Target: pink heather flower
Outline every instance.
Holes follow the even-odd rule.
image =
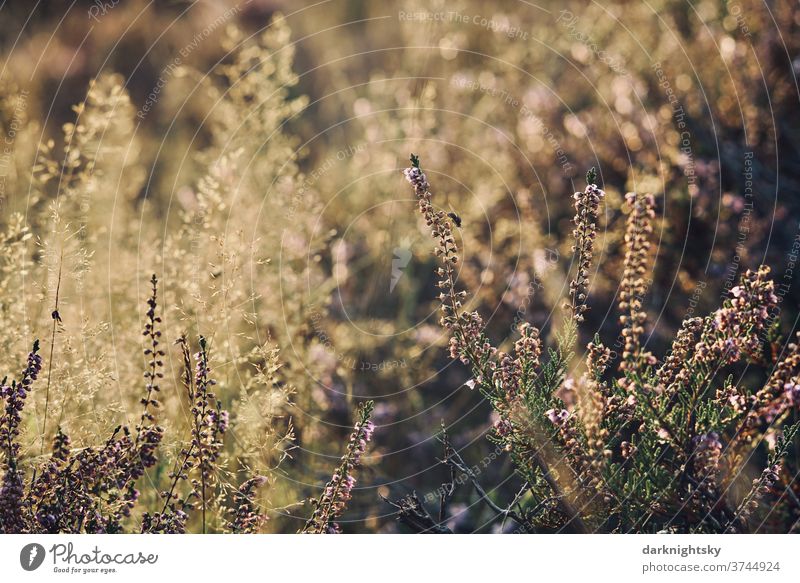
[[[418,191],[424,192],[430,188],[425,175],[419,167],[411,167],[405,169],[403,172],[408,182]]]
[[[353,472],[360,464],[368,442],[370,441],[375,427],[370,419],[375,405],[371,400],[361,405],[359,413],[360,419],[355,425],[349,439],[346,453],[342,458],[342,463],[334,472],[330,480],[327,484],[320,499],[315,502],[316,509],[302,531],[306,533],[332,533],[341,532],[334,520],[344,512],[347,502],[352,498],[352,491],[356,482]]]
[[[510,422],[501,418],[497,418],[493,424],[493,428],[499,437],[505,437],[511,434],[513,428]]]
[[[551,409],[546,412],[546,415],[550,421],[552,423],[557,426],[561,426],[566,422],[570,415],[570,413],[565,409],[555,410],[557,409]]]
[[[800,385],[790,381],[784,384],[784,390],[787,398],[793,405],[800,406]]]
[[[375,424],[371,421],[367,421],[363,427],[363,440],[367,442],[370,441],[375,428]],[[356,425],[356,429],[359,427]]]

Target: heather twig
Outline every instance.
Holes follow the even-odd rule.
[[[370,420],[374,407],[372,400],[360,404],[358,411],[358,419],[348,442],[347,449],[338,468],[334,472],[330,481],[326,484],[323,494],[313,502],[315,509],[313,513],[302,530],[303,533],[322,534],[340,532],[340,527],[334,520],[341,515],[352,496],[352,491],[356,481],[353,472],[361,463],[361,459],[372,436],[374,425]]]
[[[632,370],[643,357],[651,365],[655,362],[651,355],[641,355],[640,338],[644,331],[647,316],[643,306],[643,300],[648,288],[647,267],[650,244],[649,237],[653,229],[652,222],[655,216],[653,196],[628,193],[626,199],[630,207],[625,235],[626,251],[619,295],[620,322],[623,326],[624,347],[620,366],[622,370]]]
[[[589,273],[594,251],[594,245],[597,233],[597,224],[599,207],[600,203],[605,196],[605,192],[595,184],[596,172],[592,168],[587,174],[587,186],[583,192],[576,192],[574,196],[576,213],[573,220],[575,225],[573,233],[575,243],[572,249],[575,254],[577,266],[575,275],[570,283],[569,288],[571,299],[570,307],[573,319],[577,323],[583,322],[585,313],[588,309],[586,304],[589,280]]]

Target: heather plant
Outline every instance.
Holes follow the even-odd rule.
[[[797,313],[793,190],[798,185],[793,54],[798,54],[797,3],[721,2],[504,3],[491,8],[476,0],[371,3],[336,0],[297,7],[288,2],[221,1],[188,5],[122,3],[95,22],[77,4],[65,12],[34,3],[6,3],[0,10],[0,175],[0,369],[18,382],[36,337],[43,367],[21,404],[7,491],[43,491],[42,516],[64,516],[45,476],[65,476],[60,460],[97,468],[97,456],[117,459],[86,496],[71,476],[75,515],[96,513],[91,528],[132,532],[164,532],[297,532],[326,500],[326,485],[359,417],[358,402],[374,399],[375,444],[375,455],[363,456],[347,511],[314,530],[395,531],[381,498],[409,484],[418,490],[394,502],[415,531],[614,529],[599,517],[624,515],[628,530],[687,529],[671,512],[703,529],[755,529],[778,531],[793,527],[797,449],[785,438],[796,417],[797,349],[779,334]],[[436,184],[437,242],[449,263],[433,264],[426,226],[407,210],[418,201],[397,183],[398,151],[424,149],[427,178]],[[446,357],[451,337],[457,357],[475,335],[486,337],[468,356],[496,367],[482,376]],[[431,427],[441,419],[447,428],[442,466],[426,472],[417,463],[438,453]],[[495,390],[490,407],[478,388],[493,371],[518,396]],[[87,520],[42,518],[54,530],[86,529]],[[206,387],[193,393],[203,337]],[[443,301],[453,328],[437,326],[434,315]],[[428,513],[441,470],[445,476],[438,507]],[[748,307],[748,293],[764,302],[768,316]],[[733,307],[709,322],[724,295]],[[579,168],[598,168],[585,189]]]
[[[336,533],[341,532],[341,528],[335,521],[343,512],[347,503],[352,497],[352,491],[356,483],[354,470],[360,466],[362,457],[374,431],[374,425],[370,419],[374,409],[373,401],[367,401],[360,406],[358,412],[358,420],[348,442],[346,452],[342,457],[341,464],[337,467],[319,499],[313,501],[314,511],[301,532],[306,533]]]
[[[19,440],[25,405],[43,366],[39,342],[35,342],[19,379],[2,383],[3,415],[0,419],[3,447],[2,505],[0,511],[0,531],[8,533],[59,532],[116,533],[129,528],[133,510],[139,498],[138,481],[158,462],[158,449],[165,430],[157,423],[158,399],[165,351],[161,349],[161,317],[157,315],[157,278],[152,276],[152,296],[148,299],[144,335],[149,341],[144,355],[149,359],[141,401],[142,413],[133,435],[127,426],[117,426],[103,445],[75,448],[67,434],[59,427],[53,439],[51,452],[43,458],[22,460]],[[202,515],[203,533],[206,529],[206,510],[218,497],[211,492],[215,489],[222,435],[227,430],[228,416],[209,389],[214,384],[209,375],[207,342],[201,337],[194,378],[186,377],[194,423],[190,444],[181,452],[185,454],[183,462],[170,476],[173,480],[170,490],[164,493],[164,510],[154,515],[144,513],[141,528],[146,532],[184,532],[188,511],[199,505]],[[263,521],[254,509],[252,499],[255,486],[263,483],[261,476],[246,481],[242,487],[248,498],[235,497],[232,513],[239,516],[234,522],[252,530]],[[186,497],[177,502],[176,484],[181,479],[186,480],[191,469],[197,469]]]
[[[48,455],[22,460],[19,439],[26,401],[44,366],[37,340],[18,379],[2,381],[3,414],[0,418],[0,436],[3,446],[2,484],[0,488],[0,533],[114,533],[128,531],[138,521],[143,533],[185,533],[192,514],[198,514],[201,532],[219,531],[237,533],[257,533],[267,520],[258,491],[272,482],[267,475],[252,475],[228,497],[221,480],[225,475],[224,439],[230,424],[230,416],[212,389],[216,383],[210,370],[210,343],[200,335],[196,354],[192,354],[187,337],[178,338],[183,366],[182,377],[191,418],[189,435],[179,440],[182,445],[156,511],[145,510],[137,521],[134,513],[140,498],[139,480],[160,461],[164,431],[157,418],[166,351],[162,349],[161,317],[158,313],[158,278],[151,276],[152,293],[147,302],[146,321],[143,334],[148,340],[144,353],[148,361],[141,401],[142,413],[133,433],[125,426],[117,426],[102,445],[76,448],[60,426],[56,431]],[[303,532],[340,532],[334,520],[343,513],[355,482],[353,472],[359,465],[375,426],[369,421],[374,405],[369,401],[360,407],[358,421],[347,445],[347,451],[320,499],[314,505],[315,511]],[[274,351],[269,357],[273,374],[278,365]],[[279,438],[282,443],[293,440],[291,433]]]
[[[308,233],[314,195],[310,190],[302,204],[292,200],[295,183],[303,180],[292,160],[293,140],[281,131],[286,119],[301,108],[305,100],[287,95],[297,80],[291,70],[293,51],[285,46],[288,28],[280,17],[259,39],[245,41],[234,28],[228,31],[232,61],[220,65],[212,78],[195,74],[189,67],[182,78],[195,79],[216,103],[210,123],[214,140],[197,158],[204,171],[194,188],[184,188],[178,197],[178,224],[163,237],[146,223],[137,224],[136,213],[160,223],[161,201],[141,192],[144,174],[131,100],[119,75],[104,75],[91,82],[86,98],[73,108],[74,120],[63,125],[60,144],[48,139],[39,146],[29,179],[27,218],[15,213],[5,225],[1,285],[6,298],[16,289],[28,290],[18,302],[3,304],[2,319],[14,330],[5,336],[4,364],[13,364],[27,339],[38,333],[46,338],[45,368],[38,391],[29,391],[41,362],[39,342],[29,356],[29,371],[2,391],[7,414],[2,423],[8,444],[4,457],[4,532],[253,532],[292,524],[304,501],[283,470],[298,437],[315,448],[326,427],[292,419],[293,396],[304,412],[323,411],[326,403],[294,388],[307,385],[302,361],[285,365],[276,342],[307,350],[310,342],[300,285],[314,277],[325,293],[324,277],[300,259],[311,237]],[[281,244],[278,228],[255,238],[259,216],[250,212],[265,188],[273,190],[272,204],[297,207],[285,224],[292,224],[295,239],[282,255],[286,263],[272,268],[270,257]],[[136,288],[130,285],[138,270],[99,272],[97,264],[160,265],[165,272],[160,281],[152,275],[142,323],[139,319]],[[133,395],[126,387],[140,385],[142,365],[130,358],[108,358],[139,347],[143,350],[144,386]],[[286,306],[261,300],[269,288],[286,290]],[[237,111],[252,109],[247,133],[239,132]],[[271,135],[269,150],[252,140],[239,140],[242,135]],[[285,327],[258,324],[262,321],[281,321],[285,309],[292,313]],[[259,271],[257,289],[244,275],[252,267]],[[251,109],[250,103],[261,94],[270,98]],[[335,516],[344,511],[345,499],[337,500]],[[190,349],[190,336],[200,338],[197,350]],[[109,419],[120,422],[108,438]],[[313,313],[324,313],[324,302],[319,302]],[[27,397],[29,416],[21,415]],[[106,299],[95,293],[107,287]],[[186,416],[165,413],[184,410]]]
[[[798,432],[797,344],[775,345],[774,327],[777,299],[767,266],[746,273],[720,308],[706,317],[686,319],[676,337],[670,353],[661,361],[641,344],[647,318],[642,306],[654,215],[654,197],[629,193],[625,240],[626,250],[619,302],[623,349],[616,372],[612,366],[612,354],[597,334],[587,345],[584,373],[569,369],[584,318],[599,207],[605,194],[588,172],[586,189],[575,194],[575,270],[565,317],[551,347],[547,348],[536,327],[524,323],[510,353],[498,350],[486,336],[481,315],[463,308],[466,291],[458,290],[454,275],[460,258],[453,238],[454,220],[439,208],[418,158],[412,155],[412,166],[404,171],[417,199],[419,211],[436,242],[442,323],[450,335],[450,356],[468,366],[473,378],[469,385],[478,388],[493,408],[497,419],[489,438],[513,459],[515,474],[522,484],[519,494],[503,510],[488,497],[467,465],[451,452],[443,462],[468,476],[481,500],[492,506],[503,520],[511,518],[521,531],[636,532],[788,532],[798,526],[793,466],[787,458]],[[434,521],[417,497],[395,503],[402,521],[421,530],[446,531],[440,522]],[[736,364],[764,367],[768,380],[754,389],[748,375],[733,381]],[[566,384],[578,398],[565,399]],[[750,481],[748,474],[760,466],[759,474]]]
[[[291,89],[297,84],[287,22],[278,15],[259,37],[246,38],[234,26],[224,32],[230,57],[205,76],[186,63],[169,91],[185,89],[208,109],[209,141],[197,152],[188,152],[190,176],[175,175],[186,186],[167,185],[147,173],[150,152],[124,78],[112,73],[97,76],[58,133],[41,141],[26,173],[16,175],[15,191],[29,196],[12,196],[9,217],[3,216],[0,320],[10,331],[3,339],[2,368],[10,369],[26,358],[31,338],[40,337],[45,366],[40,389],[29,395],[28,417],[20,419],[16,442],[29,478],[42,476],[39,466],[54,438],[80,452],[108,441],[109,426],[121,425],[110,445],[140,460],[118,469],[120,481],[112,496],[147,511],[145,530],[297,529],[305,494],[283,467],[291,455],[311,454],[291,471],[318,477],[329,470],[314,453],[334,449],[339,432],[307,420],[320,417],[328,407],[325,393],[309,389],[306,371],[319,366],[312,350],[318,339],[308,333],[310,316],[326,313],[327,276],[303,257],[321,243],[311,233],[315,192],[309,189],[301,202],[292,199],[303,178],[296,162],[295,141],[283,126],[307,101]],[[211,351],[200,350],[196,359],[215,374],[208,383],[185,382],[183,346],[171,340],[203,337]],[[18,118],[17,156],[24,161],[31,136],[38,129],[33,118]],[[266,190],[270,206],[295,209],[279,223],[267,210],[262,216],[252,210],[263,204]],[[16,92],[23,98],[27,93],[4,85],[3,120]],[[223,441],[224,411],[235,424],[232,436]],[[314,280],[318,294],[305,298],[306,282]],[[281,359],[279,346],[291,347],[296,358]],[[120,518],[129,529],[142,515]],[[250,511],[228,510],[234,504],[250,504]],[[202,438],[194,447],[187,436],[199,432]],[[149,276],[153,266],[162,272],[159,282]],[[138,389],[144,366],[146,384],[143,395]],[[143,362],[126,356],[143,349]],[[147,488],[141,486],[144,471],[150,469]],[[273,521],[264,521],[264,508],[270,508]],[[264,147],[258,136],[269,136],[269,148]],[[290,226],[290,244],[280,247]],[[156,284],[162,303],[156,313]],[[284,301],[275,301],[275,290],[281,290]],[[178,191],[170,201],[160,193]],[[298,438],[306,447],[293,449]],[[146,300],[146,313],[137,309]]]

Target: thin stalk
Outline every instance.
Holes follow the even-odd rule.
[[[52,376],[54,349],[57,326],[61,321],[60,315],[58,310],[59,304],[60,287],[62,279],[63,259],[63,247],[60,254],[58,275],[54,303],[54,309],[51,315],[53,323],[52,327],[51,342],[48,366],[48,371],[45,395],[45,403],[43,424],[41,436],[40,449],[40,455],[43,455],[46,434],[49,406],[49,398]]]

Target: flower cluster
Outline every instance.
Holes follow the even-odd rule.
[[[68,435],[65,433],[59,425],[53,440],[52,451],[52,459],[63,462],[68,461],[70,454],[70,447],[71,441]]]
[[[586,368],[587,372],[584,379],[586,390],[586,399],[581,403],[583,412],[582,419],[586,436],[587,454],[594,472],[599,474],[602,458],[606,451],[607,428],[603,426],[603,419],[607,416],[607,412],[610,396],[607,384],[602,380],[611,360],[611,351],[597,339],[587,344]]]
[[[760,476],[752,481],[752,488],[738,508],[735,518],[728,526],[726,532],[732,533],[744,531],[745,526],[749,518],[758,507],[761,499],[770,493],[772,489],[780,478],[781,464],[772,464],[763,470]]]
[[[0,385],[0,396],[4,405],[0,422],[0,447],[5,453],[3,482],[0,486],[0,532],[10,533],[23,531],[24,525],[22,518],[22,501],[24,494],[24,480],[22,472],[18,466],[19,445],[16,440],[20,433],[21,415],[32,384],[37,378],[42,366],[42,359],[38,353],[39,344],[37,340],[28,356],[26,366],[19,381],[13,381],[7,386],[5,378]]]
[[[4,400],[4,407],[0,422],[0,442],[5,449],[7,463],[13,462],[19,450],[19,446],[16,442],[19,432],[22,412],[33,382],[37,379],[42,367],[42,360],[39,354],[39,342],[35,341],[32,349],[27,358],[26,366],[23,370],[19,381],[13,380],[9,386],[4,379],[0,388],[0,395]]]
[[[216,464],[223,446],[222,437],[228,428],[228,415],[211,389],[217,383],[210,375],[209,353],[206,339],[201,335],[199,341],[200,349],[195,355],[195,365],[194,382],[189,384],[190,389],[191,411],[193,421],[191,445],[189,455],[198,471],[198,475],[191,480],[193,497],[199,499],[202,513],[203,533],[207,530],[207,509],[209,502],[209,496],[215,482]]]
[[[570,412],[565,409],[549,409],[546,413],[547,417],[552,424],[558,427],[563,427],[567,422],[570,416]]]
[[[647,317],[643,307],[643,299],[649,286],[646,276],[651,233],[653,229],[655,198],[651,195],[642,195],[635,193],[627,193],[626,199],[630,207],[625,235],[626,251],[619,295],[620,322],[623,327],[622,333],[624,341],[623,358],[621,364],[623,370],[632,368],[637,360],[642,357],[652,361],[651,355],[640,355],[640,338],[643,333]]]
[[[452,331],[452,335],[449,341],[449,349],[451,358],[461,360],[463,364],[480,363],[493,367],[493,360],[498,350],[489,342],[484,333],[484,323],[482,317],[476,312],[462,312],[458,317],[456,326]],[[484,379],[483,375],[479,375],[479,379]]]
[[[135,444],[140,464],[133,465],[131,478],[134,480],[141,476],[145,468],[153,466],[156,462],[155,452],[163,437],[163,428],[155,423],[155,416],[151,409],[158,409],[161,405],[156,397],[160,390],[159,381],[162,377],[163,360],[165,353],[160,347],[160,339],[162,334],[158,327],[162,319],[156,315],[157,305],[157,276],[153,274],[151,280],[151,295],[147,302],[146,322],[143,334],[149,341],[149,345],[144,351],[145,356],[149,356],[149,365],[145,373],[146,385],[146,395],[140,400],[143,408],[139,423],[136,428]]]
[[[796,407],[800,407],[800,381],[794,381],[784,384],[784,394],[786,399],[791,405]]]
[[[432,236],[438,240],[438,244],[434,250],[435,255],[439,256],[442,262],[442,267],[437,269],[437,274],[440,279],[438,283],[443,314],[442,325],[450,329],[457,324],[458,313],[461,307],[461,300],[466,296],[466,292],[458,292],[455,288],[455,266],[458,262],[457,250],[453,234],[452,219],[443,211],[436,209],[432,202],[432,195],[426,175],[422,171],[419,165],[419,159],[412,154],[411,158],[412,166],[404,170],[404,174],[408,182],[413,186],[418,202],[419,210],[431,231]]]
[[[587,370],[591,378],[598,381],[602,378],[610,363],[611,359],[611,350],[605,346],[597,338],[597,341],[592,341],[587,344]]]
[[[360,466],[362,457],[371,438],[375,427],[370,419],[374,408],[373,401],[367,401],[359,407],[359,418],[349,439],[346,452],[339,467],[335,470],[319,499],[313,502],[315,509],[302,531],[303,533],[322,534],[330,534],[342,532],[340,527],[335,521],[344,511],[352,496],[352,491],[356,483],[353,471]]]
[[[800,349],[797,344],[800,339],[800,333],[798,333],[794,342],[789,343],[786,347],[785,356],[776,364],[772,373],[765,386],[752,397],[752,406],[748,415],[748,424],[752,426],[764,423],[768,424],[781,415],[788,409],[794,407],[800,407]]]
[[[498,360],[493,372],[493,379],[494,389],[501,394],[507,395],[510,400],[513,400],[519,393],[522,371],[517,360],[512,355],[502,352],[497,352]]]
[[[540,337],[540,331],[535,327],[527,323],[524,323],[519,326],[521,336],[515,343],[514,348],[514,352],[517,361],[524,374],[526,373],[530,374],[539,368],[542,351],[542,343]]]
[[[19,469],[8,464],[5,469],[2,485],[0,485],[0,533],[20,533],[25,531],[25,524],[22,520],[22,502],[24,495],[24,484],[23,477]]]
[[[723,447],[719,434],[716,432],[711,432],[707,434],[695,436],[692,440],[692,444],[694,448],[692,459],[692,465],[693,475],[697,483],[697,488],[699,492],[711,495],[715,493],[717,480],[717,476],[720,470],[720,463]]]
[[[711,354],[716,353],[723,354],[726,362],[734,362],[744,354],[757,361],[761,356],[764,334],[771,321],[771,315],[777,306],[778,300],[774,292],[774,282],[768,278],[770,268],[762,266],[756,271],[747,270],[740,284],[731,289],[731,298],[724,307],[715,312],[712,325],[716,335],[715,344],[702,347],[704,352]]]
[[[657,371],[656,392],[673,394],[690,381],[689,371],[685,366],[686,359],[692,354],[702,332],[704,323],[703,319],[698,317],[685,319],[677,334],[669,354]]]
[[[208,526],[208,510],[215,496],[217,463],[223,448],[223,437],[228,428],[229,417],[211,389],[216,383],[211,374],[207,340],[201,335],[199,341],[199,350],[192,356],[188,341],[184,336],[176,342],[181,346],[184,366],[183,377],[191,412],[191,439],[181,449],[174,469],[169,473],[170,487],[161,493],[164,503],[161,512],[145,515],[142,526],[142,532],[161,533],[184,533],[190,511],[200,505],[202,532],[206,533]],[[189,482],[190,492],[184,497],[179,492],[179,485],[183,482]],[[252,487],[258,482],[253,482]]]
[[[234,515],[229,524],[229,532],[237,534],[257,533],[266,519],[265,515],[259,511],[256,502],[257,490],[267,482],[266,476],[256,476],[244,482],[234,495]]]
[[[59,426],[52,441],[51,456],[31,462],[35,470],[28,481],[18,459],[20,448],[18,441],[24,408],[29,394],[42,368],[38,340],[33,346],[19,379],[0,383],[0,398],[3,406],[0,418],[0,453],[3,459],[3,478],[0,487],[0,533],[115,533],[125,531],[140,495],[137,482],[147,468],[155,465],[157,448],[163,437],[163,430],[156,422],[154,410],[161,405],[156,398],[165,351],[160,348],[160,319],[157,315],[157,279],[153,275],[144,334],[149,342],[144,354],[149,357],[141,416],[133,434],[126,426],[118,425],[102,445],[74,449],[66,432]],[[204,531],[206,526],[206,506],[221,499],[216,490],[215,478],[219,470],[223,436],[228,428],[228,415],[212,392],[207,342],[201,337],[194,367],[187,343],[183,338],[185,372],[184,377],[191,403],[193,425],[191,441],[181,451],[174,470],[170,472],[171,486],[163,495],[165,501],[161,512],[142,515],[142,532],[185,533],[190,510],[202,504]],[[254,532],[265,518],[257,511],[254,501],[256,490],[267,481],[259,475],[244,482],[232,499],[230,531]],[[357,443],[352,454],[358,459],[366,444]],[[191,481],[185,497],[179,491],[178,484]],[[361,434],[368,439],[373,427],[367,425]]]
[[[597,224],[599,207],[600,203],[605,196],[605,192],[594,183],[595,172],[591,170],[587,177],[587,186],[583,192],[576,192],[574,196],[576,213],[573,220],[575,225],[573,233],[575,241],[572,249],[577,258],[577,266],[575,275],[569,286],[571,301],[570,305],[574,320],[578,323],[584,321],[584,314],[588,309],[586,303],[588,291],[589,273],[594,250],[594,245],[597,233]]]
[[[130,473],[130,459],[133,448],[133,441],[129,431],[121,426],[115,429],[104,445],[82,449],[68,454],[66,460],[59,459],[63,456],[68,438],[60,431],[53,443],[54,450],[61,450],[58,456],[53,456],[42,468],[40,473],[31,485],[29,496],[34,520],[28,520],[27,530],[33,532],[70,532],[115,533],[122,531],[122,522],[130,513],[139,493],[130,496],[126,487]]]
[[[0,529],[4,532],[120,532],[122,520],[129,516],[139,494],[133,485],[135,478],[142,475],[134,470],[140,463],[134,454],[137,450],[128,429],[118,426],[103,446],[84,448],[76,452],[71,452],[69,439],[60,426],[53,440],[52,455],[37,468],[26,492],[24,476],[18,467],[17,458],[19,447],[16,441],[26,396],[41,370],[42,362],[36,342],[19,381],[3,387],[1,391],[5,404],[4,414],[0,421],[0,432],[5,448],[6,460],[0,507]]]

